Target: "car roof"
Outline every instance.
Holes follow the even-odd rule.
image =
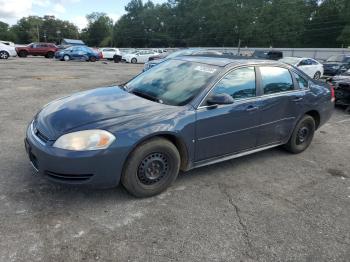
[[[196,62],[211,65],[222,67],[224,67],[228,65],[236,66],[243,65],[255,64],[268,65],[285,65],[285,64],[277,61],[257,59],[253,59],[245,57],[235,57],[231,58],[227,56],[228,57],[221,57],[215,56],[217,57],[205,56],[179,56],[181,57],[176,57],[172,59],[175,60],[181,60],[185,61]]]

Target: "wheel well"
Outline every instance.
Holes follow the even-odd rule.
[[[158,137],[162,137],[168,140],[174,144],[178,150],[180,154],[181,162],[180,169],[182,170],[186,170],[188,166],[189,160],[187,148],[184,142],[176,136],[168,134],[163,134],[165,135],[161,135]]]
[[[183,171],[187,170],[188,166],[189,160],[188,152],[186,146],[183,141],[182,141],[177,137],[175,135],[169,134],[159,134],[161,135],[156,135],[148,138],[139,142],[134,148],[132,151],[138,146],[142,143],[146,142],[149,140],[156,138],[163,138],[169,141],[173,144],[174,144],[178,151],[180,155],[181,164],[180,165],[180,170],[184,170]],[[131,152],[128,157],[129,158]]]
[[[307,112],[306,111],[306,115],[308,115],[312,117],[313,117],[314,121],[315,119],[316,128],[317,130],[320,124],[320,115],[316,110],[312,110]]]

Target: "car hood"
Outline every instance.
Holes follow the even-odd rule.
[[[70,96],[53,101],[44,107],[38,114],[35,119],[35,127],[45,136],[50,140],[55,140],[60,136],[66,133],[79,130],[83,130],[87,127],[92,128],[104,128],[97,123],[104,122],[108,122],[114,125],[123,124],[136,118],[140,120],[145,120],[145,115],[152,115],[160,111],[166,115],[178,107],[161,104],[144,99],[129,93],[117,87],[107,87],[105,88],[100,88],[75,94]]]

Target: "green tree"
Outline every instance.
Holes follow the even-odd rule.
[[[109,17],[104,13],[95,12],[86,16],[86,17],[88,21],[88,25],[86,29],[84,31],[84,36],[86,43],[92,46],[98,46],[105,45],[105,46],[109,45],[113,45],[113,36],[112,38],[113,30],[113,22],[111,18]]]

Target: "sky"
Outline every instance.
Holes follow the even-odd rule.
[[[43,16],[46,15],[53,15],[57,18],[70,21],[77,25],[81,29],[85,27],[87,23],[85,16],[90,13],[95,12],[103,12],[110,16],[116,22],[125,12],[124,8],[130,0],[0,0],[0,20],[11,25],[15,24],[19,18],[31,15]],[[166,2],[166,0],[151,0],[155,3],[161,3]]]

